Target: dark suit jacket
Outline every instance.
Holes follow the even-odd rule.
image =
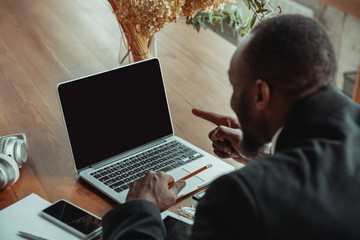
[[[318,239],[360,239],[360,107],[336,90],[332,88],[313,95],[297,104],[278,139],[275,154],[269,157],[252,162],[243,168],[219,178],[210,185],[204,198],[200,201],[197,211],[191,239]],[[157,209],[153,204],[142,200],[136,200],[124,204],[109,212],[103,219],[104,239],[120,239],[118,236],[127,236],[122,239],[164,239],[165,230]]]

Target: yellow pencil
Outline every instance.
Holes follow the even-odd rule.
[[[170,188],[177,182],[182,180],[186,180],[195,175],[213,166],[210,164],[208,165],[203,167],[184,177],[180,179],[175,182],[170,183],[168,186]]]

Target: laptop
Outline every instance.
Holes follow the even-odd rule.
[[[180,138],[174,135],[172,123],[159,60],[157,58],[153,58],[96,74],[64,82],[58,84],[57,91],[76,171],[80,177],[117,202],[124,203],[129,190],[130,184],[146,174],[147,170],[164,171],[173,176],[175,181],[184,177],[206,166],[212,165],[205,170],[186,180],[186,187],[179,193],[178,198],[205,186],[219,176],[234,170],[234,167]]]

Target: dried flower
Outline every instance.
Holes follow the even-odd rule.
[[[118,8],[115,13],[117,17],[120,22],[129,23],[133,24],[136,28],[137,33],[143,36],[150,37],[155,33],[159,31],[169,23],[174,22],[180,17],[181,13],[181,8],[184,4],[186,0],[120,0]]]

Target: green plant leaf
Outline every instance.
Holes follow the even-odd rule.
[[[251,29],[253,27],[255,23],[257,18],[255,14],[254,16],[253,14],[250,26]]]
[[[228,15],[224,15],[226,16],[223,16],[222,20],[223,24],[228,25],[230,24],[231,20],[230,16]]]
[[[190,17],[186,17],[186,24],[192,24],[193,23],[191,18]]]
[[[199,22],[200,24],[204,29],[205,31],[208,27],[207,24],[204,22],[203,21]]]
[[[199,32],[201,28],[200,24],[199,23],[195,23],[197,24],[194,24],[194,26],[197,32],[199,33]]]
[[[260,4],[257,0],[256,0],[254,0],[257,8],[259,10],[263,9],[262,8],[261,2]]]
[[[211,25],[213,25],[214,24],[212,14],[213,16],[213,12],[210,12],[208,15],[208,19],[210,20],[208,20]]]
[[[208,13],[197,10],[196,14],[192,18],[188,17],[186,19],[186,24],[192,24],[197,31],[199,32],[201,28],[206,30],[210,27],[216,32],[218,24],[222,33],[224,30],[224,26],[228,26],[232,28],[233,34],[239,33],[240,36],[244,36],[254,25],[257,19],[262,20],[268,16],[275,15],[275,12],[269,3],[269,0],[243,0],[243,1],[249,9],[244,17],[241,8],[235,4],[229,4],[220,9],[214,10]],[[280,12],[281,14],[281,9],[278,5]]]
[[[224,32],[224,26],[222,21],[221,20],[218,22],[220,27],[221,32]]]

